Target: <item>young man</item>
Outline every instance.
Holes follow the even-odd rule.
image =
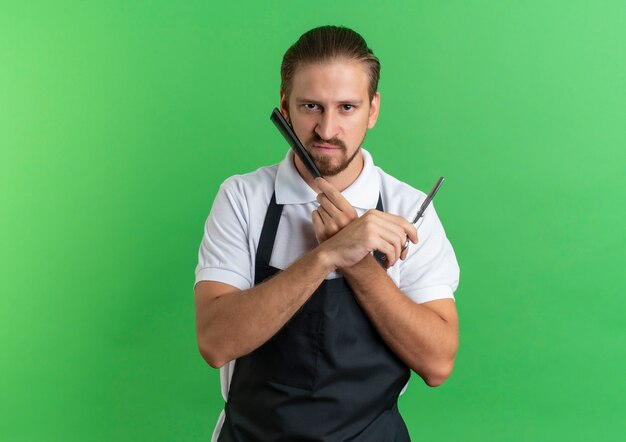
[[[220,367],[222,391],[226,404],[214,433],[213,441],[409,441],[409,435],[397,408],[397,399],[409,379],[411,368],[430,386],[440,385],[451,373],[458,344],[457,319],[453,293],[458,284],[459,271],[454,252],[432,205],[426,212],[419,234],[409,221],[426,195],[399,181],[374,166],[370,154],[361,147],[367,131],[375,126],[381,101],[377,88],[380,64],[360,35],[346,28],[327,26],[307,31],[285,54],[281,70],[280,108],[325,178],[314,180],[298,157],[290,151],[282,163],[230,178],[221,185],[205,227],[196,274],[195,296],[198,344],[202,356],[213,367]],[[408,236],[412,244],[401,250]]]

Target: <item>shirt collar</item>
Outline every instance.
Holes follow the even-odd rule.
[[[300,175],[295,167],[293,150],[289,149],[285,158],[279,165],[275,181],[276,204],[302,204],[316,201],[316,194]],[[367,210],[376,207],[380,190],[380,178],[374,166],[371,155],[365,149],[361,148],[364,162],[364,166],[357,179],[341,193],[350,203],[353,207]]]

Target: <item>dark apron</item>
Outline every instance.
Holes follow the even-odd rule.
[[[324,281],[303,306],[280,331],[255,351],[237,359],[225,408],[225,419],[218,442],[275,441],[346,441],[399,442],[410,441],[407,429],[398,411],[397,398],[410,376],[410,370],[386,345],[357,302],[351,289],[343,277]],[[269,204],[256,255],[255,286],[280,271],[269,264],[283,206],[277,205],[274,194]],[[383,211],[382,201],[379,195],[377,209]],[[377,253],[379,263],[383,257]]]

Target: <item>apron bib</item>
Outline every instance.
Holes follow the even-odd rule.
[[[386,345],[357,302],[351,289],[343,277],[330,280],[325,280],[302,307],[279,332],[256,350],[237,359],[225,408],[225,419],[218,442],[316,441],[403,442],[410,440],[406,427],[397,409],[397,400],[401,390],[410,377],[410,370]],[[277,205],[274,193],[269,204],[256,255],[255,274],[255,286],[280,271],[269,264],[283,206]],[[379,195],[377,209],[383,211],[382,201]],[[381,262],[383,254],[375,253],[377,260]]]

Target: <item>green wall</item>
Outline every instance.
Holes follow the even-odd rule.
[[[0,441],[208,440],[221,406],[218,373],[203,362],[196,348],[192,284],[203,224],[220,183],[229,176],[281,161],[287,146],[267,118],[277,103],[281,55],[304,31],[322,24],[346,24],[362,34],[382,61],[382,115],[365,144],[383,169],[426,192],[440,174],[448,178],[435,204],[462,267],[457,293],[461,343],[453,376],[442,386],[432,390],[415,377],[400,404],[414,441],[553,441],[622,440],[625,430],[626,303],[619,287],[624,270],[626,177],[626,3],[622,1],[434,1],[406,2],[354,1],[281,2],[119,1],[2,2],[0,8],[0,367]]]

